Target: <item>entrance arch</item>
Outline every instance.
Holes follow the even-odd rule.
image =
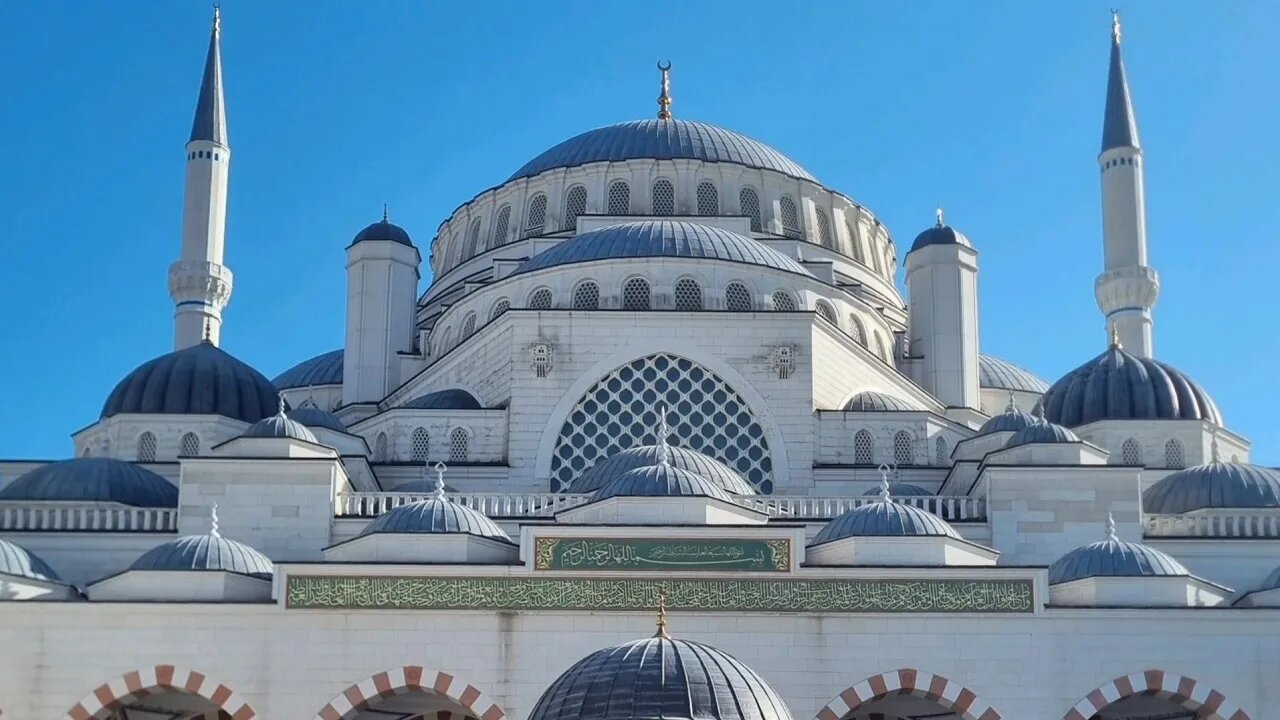
[[[175,665],[158,665],[127,673],[115,681],[101,685],[85,696],[66,713],[63,720],[107,720],[119,711],[145,698],[159,700],[164,696],[175,695],[198,699],[210,707],[207,712],[237,720],[252,720],[258,717],[256,711],[228,685],[205,674]],[[193,708],[197,712],[203,708]]]
[[[367,708],[397,696],[418,693],[442,698],[460,707],[463,712],[449,720],[503,720],[505,711],[484,694],[474,685],[454,675],[417,666],[404,666],[378,673],[359,683],[352,685],[335,696],[316,714],[315,720],[350,720]]]
[[[837,695],[817,713],[816,720],[843,720],[863,708],[869,713],[874,711],[867,706],[875,701],[898,695],[910,696],[930,701],[941,709],[955,714],[964,720],[1002,720],[1002,715],[982,700],[976,692],[942,676],[910,668],[905,668],[876,675],[848,688]]]
[[[1088,720],[1104,710],[1127,699],[1144,696],[1163,700],[1196,713],[1197,717],[1206,720],[1252,720],[1250,715],[1227,699],[1225,695],[1210,687],[1190,678],[1160,670],[1147,670],[1143,672],[1117,678],[1093,690],[1064,716],[1063,720]]]

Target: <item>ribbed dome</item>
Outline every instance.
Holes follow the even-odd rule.
[[[53,501],[118,503],[138,507],[177,507],[178,491],[175,485],[159,475],[134,464],[114,459],[85,457],[51,463],[27,472],[0,490],[0,501]]]
[[[390,222],[384,216],[383,220],[368,225],[355,236],[351,245],[367,241],[389,241],[412,247],[413,245],[409,235],[404,229]]]
[[[910,251],[914,251],[923,247],[933,245],[959,245],[971,248],[972,244],[967,237],[952,227],[939,222],[918,235],[913,242]]]
[[[510,543],[510,537],[489,518],[480,512],[445,499],[432,498],[403,505],[381,515],[367,525],[360,533],[361,537],[378,533],[401,534],[467,534]]]
[[[708,124],[683,120],[665,120],[651,119],[627,122],[588,131],[564,141],[539,155],[515,172],[508,181],[534,176],[551,169],[570,167],[599,162],[639,159],[688,159],[709,162],[722,162],[773,171],[817,183],[817,179],[796,163],[776,150],[747,136]]]
[[[36,554],[17,544],[0,538],[0,575],[6,575],[46,581],[61,582],[59,576],[47,563]]]
[[[1049,383],[1028,370],[1000,358],[989,355],[979,355],[979,383],[981,388],[1008,390],[1035,393],[1044,393],[1050,388]]]
[[[920,486],[903,482],[891,482],[889,485],[889,490],[892,497],[917,497],[934,496],[935,493]],[[882,493],[880,488],[873,488],[863,493],[864,496],[876,496]]]
[[[790,712],[775,691],[756,673],[730,655],[704,644],[658,636],[625,643],[591,653],[568,669],[547,688],[531,712],[527,720],[791,720]]]
[[[660,450],[658,445],[646,445],[624,450],[598,462],[580,475],[573,481],[569,491],[573,493],[592,493],[630,470],[641,467],[658,465],[660,460]],[[756,495],[754,487],[738,473],[714,458],[686,448],[668,447],[668,464],[675,468],[688,471],[712,481],[727,493],[739,495]]]
[[[1003,412],[990,418],[979,429],[978,434],[983,435],[998,432],[1017,432],[1030,427],[1038,423],[1038,419],[1032,415],[1013,408],[1007,408]]]
[[[1129,577],[1190,576],[1189,571],[1179,562],[1161,551],[1139,544],[1110,539],[1072,550],[1049,566],[1049,583],[1053,585],[1093,577]]]
[[[288,410],[287,416],[297,422],[309,428],[323,428],[345,433],[349,431],[344,423],[332,413],[319,408],[311,407],[304,407]]]
[[[288,417],[282,408],[276,415],[258,421],[249,427],[241,436],[248,438],[285,438],[317,443],[318,441],[314,434],[302,423]]]
[[[608,226],[586,232],[536,255],[516,268],[512,275],[560,266],[609,259],[670,257],[719,260],[761,266],[812,277],[797,261],[751,238],[723,229],[690,222],[668,221],[637,221]]]
[[[275,387],[282,390],[303,387],[338,384],[343,382],[344,349],[337,349],[313,357],[300,363],[278,375],[272,382]]]
[[[1041,421],[1037,419],[1034,423],[1018,431],[1006,441],[1004,448],[1011,448],[1029,444],[1052,444],[1081,442],[1080,438],[1068,428],[1052,423]]]
[[[852,509],[829,521],[814,537],[811,546],[851,537],[866,536],[877,537],[896,536],[936,536],[960,539],[955,530],[946,522],[937,516],[918,508],[890,501],[880,501]]]
[[[614,497],[709,497],[732,503],[732,498],[716,483],[700,475],[668,465],[659,464],[629,470],[601,487],[592,497],[593,502]]]
[[[217,535],[208,534],[181,537],[150,549],[130,566],[129,571],[223,571],[267,579],[271,579],[273,572],[273,563],[262,553],[244,544]]]
[[[910,402],[888,394],[874,391],[864,391],[855,395],[844,404],[843,410],[853,412],[879,412],[902,411],[917,411],[922,409]]]
[[[482,409],[480,402],[469,392],[459,389],[446,389],[433,392],[411,399],[399,407],[421,409],[475,410]]]
[[[1269,468],[1240,463],[1212,462],[1171,473],[1147,488],[1142,495],[1144,512],[1155,514],[1175,514],[1210,508],[1280,508],[1280,472]]]
[[[1254,591],[1259,592],[1280,588],[1280,567],[1276,567]]]
[[[1181,371],[1154,359],[1137,357],[1115,346],[1059,379],[1045,394],[1041,401],[1046,418],[1053,422],[1072,427],[1102,420],[1135,419],[1162,419],[1205,420],[1221,426],[1221,418],[1214,402],[1200,386]]]
[[[102,419],[122,414],[198,414],[220,415],[248,423],[252,423],[275,413],[278,405],[277,390],[262,374],[209,342],[202,343],[158,357],[139,366],[118,383],[106,400],[101,415]]]

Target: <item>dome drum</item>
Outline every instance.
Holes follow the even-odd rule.
[[[356,537],[325,548],[324,553],[326,561],[341,562],[512,564],[518,562],[519,548],[495,522],[480,512],[447,499],[437,485],[437,496],[391,509],[371,521]]]

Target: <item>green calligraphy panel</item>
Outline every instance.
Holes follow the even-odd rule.
[[[697,539],[571,538],[537,537],[535,547],[535,570],[612,571],[664,571],[677,570],[785,572],[790,570],[791,541],[785,538],[760,540],[748,539]]]

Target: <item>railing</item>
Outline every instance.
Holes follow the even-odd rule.
[[[854,508],[878,502],[880,498],[872,496],[834,497],[777,496],[740,496],[736,499],[743,504],[768,513],[772,517],[802,520],[828,520]],[[986,504],[983,498],[963,496],[905,496],[893,498],[894,502],[925,510],[951,522],[977,522],[986,520]]]
[[[1280,538],[1280,510],[1262,508],[1256,509],[1218,510],[1196,511],[1187,514],[1167,515],[1144,515],[1144,536],[1151,538],[1184,538],[1188,537],[1211,538]]]
[[[0,505],[0,531],[70,532],[75,531],[122,532],[177,532],[177,508],[143,508],[123,506],[113,507],[56,504],[6,503]]]

